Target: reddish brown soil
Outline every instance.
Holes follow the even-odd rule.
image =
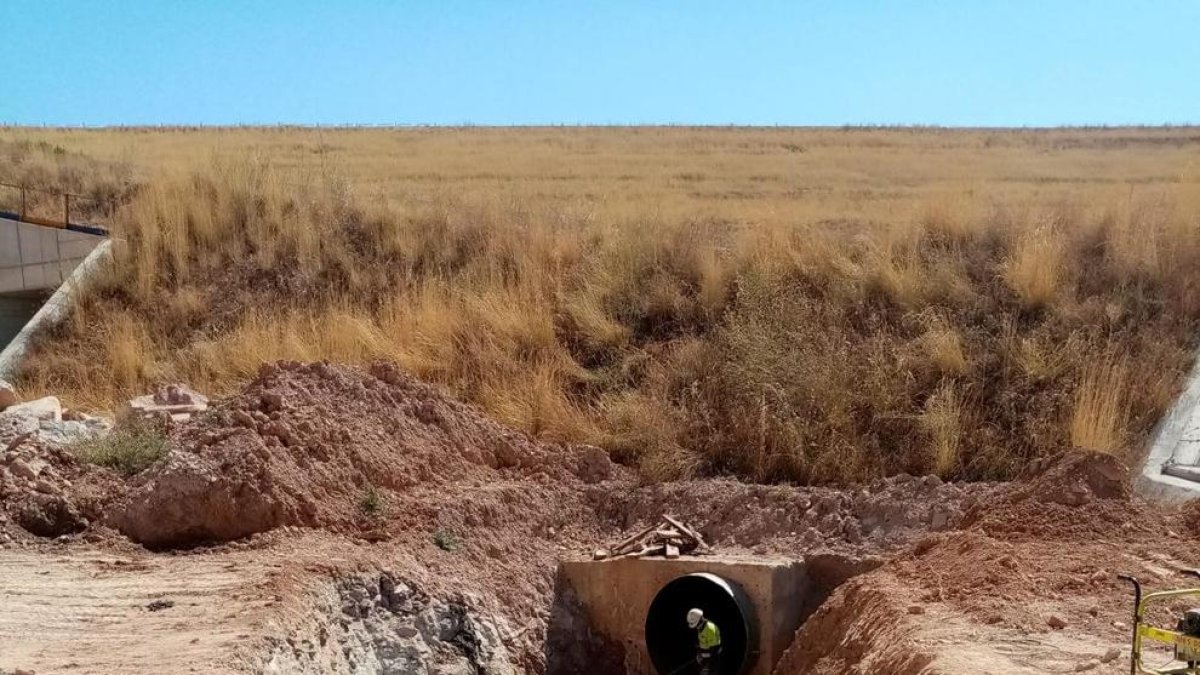
[[[931,535],[919,540],[910,552],[877,571],[844,585],[800,632],[795,646],[779,666],[778,674],[866,672],[915,673],[953,672],[946,663],[954,655],[953,640],[932,637],[947,625],[961,624],[959,634],[972,634],[999,651],[985,652],[989,664],[975,663],[970,672],[1056,672],[1049,659],[1073,645],[1089,647],[1062,664],[1067,671],[1086,667],[1094,672],[1127,672],[1126,647],[1131,600],[1129,587],[1115,578],[1118,573],[1134,573],[1155,589],[1195,586],[1177,572],[1200,561],[1194,540],[1184,531],[1182,515],[1162,512],[1131,496],[1124,467],[1109,456],[1075,452],[1060,456],[969,512],[961,531]],[[1001,660],[996,654],[1021,643],[1033,664],[1026,670],[1018,663]],[[873,672],[849,667],[862,654],[863,663],[877,661]],[[1109,662],[1101,661],[1108,650],[1118,650],[1121,656]]]
[[[126,505],[112,515],[111,522],[130,537],[149,546],[180,546],[233,539],[287,524],[356,533],[380,526],[367,502],[377,496],[379,505],[397,501],[396,495],[453,483],[500,487],[507,481],[529,482],[551,491],[570,491],[618,473],[604,453],[596,448],[548,446],[499,425],[472,408],[453,400],[381,363],[367,372],[321,364],[287,364],[267,365],[243,393],[218,404],[212,411],[175,433],[174,449],[165,462],[142,474]],[[427,516],[395,511],[388,520]]]
[[[89,528],[90,524],[101,517],[108,503],[119,498],[125,488],[123,481],[113,473],[82,463],[66,449],[46,445],[26,435],[20,435],[3,444],[7,450],[0,459],[0,541],[32,541],[39,537],[55,537],[79,533]]]
[[[361,541],[374,553],[368,557],[355,547],[355,560],[382,559],[400,575],[432,594],[471,593],[479,610],[505,617],[522,637],[514,649],[532,672],[544,669],[543,638],[552,601],[557,560],[617,539],[622,532],[671,512],[696,524],[721,549],[798,554],[824,548],[866,554],[894,550],[922,532],[951,528],[990,486],[956,486],[930,478],[896,477],[856,491],[749,485],[725,479],[645,486],[595,448],[544,444],[496,424],[471,407],[452,400],[382,363],[365,370],[319,364],[281,363],[266,368],[241,394],[215,404],[210,412],[175,431],[169,457],[134,480],[127,500],[108,511],[107,521],[133,539],[153,547],[186,546],[230,540],[283,526],[317,528]],[[379,496],[377,513],[368,513],[363,501],[372,488]]]
[[[64,543],[46,550],[57,557],[90,540],[111,551],[130,551],[131,544],[106,526],[152,548],[217,546],[155,556],[156,561],[247,551],[267,569],[290,569],[292,594],[305,578],[382,568],[431,595],[464,597],[479,613],[502,618],[511,627],[510,649],[527,672],[544,672],[546,628],[554,599],[556,560],[588,551],[668,512],[693,522],[720,549],[736,554],[806,555],[828,549],[856,556],[902,553],[885,567],[845,584],[803,629],[776,673],[1055,672],[1038,664],[1059,663],[1067,671],[1124,639],[1128,600],[1112,574],[1128,569],[1161,586],[1176,582],[1171,569],[1191,561],[1194,544],[1179,515],[1164,520],[1130,495],[1123,468],[1111,458],[1072,452],[1045,464],[1014,485],[948,485],[934,478],[894,477],[854,490],[753,485],[722,479],[645,486],[595,448],[542,443],[500,425],[383,363],[364,369],[317,364],[283,363],[269,366],[239,395],[215,403],[210,412],[174,430],[169,457],[127,483],[109,473],[81,466],[68,453],[40,447],[20,449],[24,461],[47,461],[63,495],[81,515]],[[34,481],[12,480],[0,504],[13,515],[36,489]],[[1029,653],[1027,665],[1004,665],[1008,647]],[[1051,615],[1065,619],[1065,631],[1049,627]],[[20,541],[29,551],[44,545]],[[301,540],[307,555],[294,554]]]

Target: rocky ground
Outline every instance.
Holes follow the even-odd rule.
[[[776,673],[932,673],[1121,672],[1129,613],[1127,591],[1113,580],[1116,571],[1140,571],[1156,584],[1174,583],[1173,569],[1190,563],[1193,535],[1180,513],[1159,517],[1129,494],[1123,467],[1106,457],[1075,453],[1031,470],[1029,478],[1010,485],[948,485],[933,477],[898,476],[853,490],[752,485],[721,479],[644,486],[595,447],[544,444],[512,431],[384,363],[363,369],[285,362],[266,367],[243,391],[170,428],[167,456],[130,478],[79,461],[70,446],[36,435],[10,435],[0,469],[1,565],[8,580],[0,594],[0,669],[46,672],[165,672],[544,673],[557,559],[586,552],[668,512],[692,522],[724,553],[800,556],[826,551],[890,562],[845,584],[803,628]]]

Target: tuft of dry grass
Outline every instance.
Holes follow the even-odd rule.
[[[1198,144],[1185,129],[1007,132],[660,129],[326,130],[324,142],[306,129],[114,131],[3,129],[0,152],[13,143],[37,166],[74,165],[66,174],[113,197],[105,217],[120,238],[115,263],[56,332],[38,345],[19,382],[23,390],[61,394],[75,406],[105,408],[158,382],[180,378],[217,395],[235,389],[265,361],[283,359],[361,362],[387,358],[542,439],[599,444],[651,480],[726,473],[764,481],[852,482],[901,471],[977,480],[1012,476],[1029,460],[1075,443],[1116,452],[1137,446],[1164,410],[1189,364],[1200,317],[1200,178],[1184,171]],[[36,170],[23,175],[51,185],[57,173]],[[139,163],[128,173],[112,162],[131,155]]]
[[[930,472],[939,476],[946,477],[955,475],[958,469],[961,435],[963,427],[963,408],[958,394],[951,383],[945,381],[927,400],[918,421],[930,439],[932,460],[930,464]]]
[[[1048,225],[1039,225],[1028,230],[1018,237],[1004,266],[1004,279],[1026,309],[1038,309],[1046,307],[1055,301],[1063,290],[1065,267],[1065,248],[1061,235]]]
[[[1129,384],[1128,366],[1124,359],[1104,359],[1084,367],[1081,381],[1076,392],[1070,427],[1071,441],[1075,446],[1112,454],[1119,454],[1128,449],[1129,434],[1127,429],[1128,415],[1126,400]]]

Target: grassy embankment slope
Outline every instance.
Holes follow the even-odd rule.
[[[701,472],[731,472],[758,480],[843,481],[903,470],[964,478],[1009,477],[1029,459],[1073,443],[1123,453],[1135,448],[1168,404],[1188,364],[1200,317],[1200,133],[1195,129],[1009,131],[713,129],[252,129],[60,130],[0,129],[0,178],[87,191],[118,205],[108,219],[123,239],[116,266],[57,334],[39,346],[20,384],[31,392],[53,392],[83,406],[106,407],[155,381],[181,379],[212,392],[227,391],[270,359],[396,360],[423,378],[443,384],[503,420],[544,437],[600,444],[656,479]]]

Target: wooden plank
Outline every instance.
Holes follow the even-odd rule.
[[[647,527],[635,534],[623,540],[611,549],[614,554],[622,553],[625,549],[656,529],[659,525],[658,522]]]
[[[665,557],[669,559],[678,558],[680,554],[679,548],[676,545],[668,544],[665,549]]]
[[[673,526],[693,538],[696,542],[698,547],[702,549],[706,549],[710,548],[698,531],[695,530],[669,515],[665,515],[664,519]]]

